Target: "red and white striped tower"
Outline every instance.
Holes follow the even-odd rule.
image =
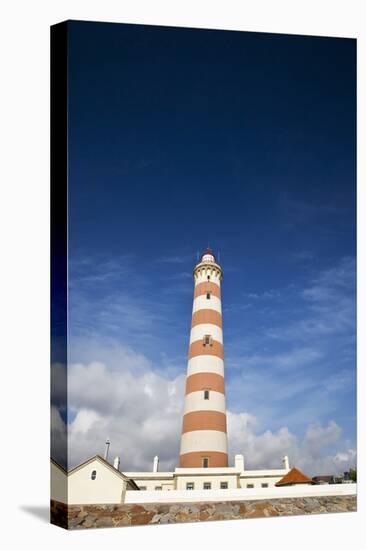
[[[212,251],[208,248],[202,255],[194,270],[194,294],[185,398],[183,422],[180,452],[180,467],[194,468],[209,467],[228,467],[228,459],[224,373],[221,297],[221,287],[222,271]]]

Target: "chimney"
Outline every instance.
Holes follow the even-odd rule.
[[[237,454],[236,453],[234,462],[235,466],[235,470],[236,469],[242,472],[243,470],[244,472],[244,456],[240,454]]]
[[[282,462],[283,469],[289,470],[290,466],[289,468],[289,459],[287,455],[283,457]]]
[[[113,465],[116,470],[119,470],[120,464],[120,457],[118,456],[116,456],[114,460],[114,461]]]
[[[109,438],[107,438],[105,444],[105,449],[104,458],[107,462],[108,459],[108,455],[109,451],[110,442]]]
[[[157,456],[154,457],[153,466],[153,472],[158,472],[159,464],[159,457]]]

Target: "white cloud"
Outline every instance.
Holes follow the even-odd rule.
[[[340,437],[342,430],[334,421],[330,421],[328,426],[324,427],[318,424],[310,425],[307,430],[304,438],[303,445],[307,450],[309,454],[313,457],[321,456],[322,449],[338,441]]]
[[[136,352],[129,346],[118,343],[114,338],[102,337],[93,334],[86,338],[78,337],[74,337],[70,339],[69,348],[70,348],[69,359],[72,364],[78,363],[83,364],[98,363],[108,365],[108,370],[113,370],[129,372],[139,375],[147,370],[151,368],[151,362],[141,353]],[[77,359],[72,359],[77,356]]]
[[[54,406],[51,406],[50,422],[51,428],[51,454],[52,458],[56,460],[62,466],[66,467],[66,462],[67,460],[66,455],[68,444],[68,436],[66,426],[60,414],[59,409]]]
[[[70,364],[68,382],[68,400],[70,411],[74,417],[69,426],[69,461],[71,466],[96,453],[103,453],[104,442],[108,436],[111,441],[111,454],[119,455],[124,469],[150,469],[154,455],[159,454],[162,468],[174,465],[178,451],[182,413],[185,375],[180,375],[173,379],[169,379],[159,372],[151,369],[148,362],[145,358],[144,369],[135,370],[136,357],[130,349],[127,357],[125,357],[123,367],[119,370],[115,368],[110,369],[102,362],[92,362],[88,364]]]
[[[95,411],[86,409],[82,409],[77,412],[75,417],[72,423],[72,434],[76,437],[81,436],[86,433],[93,428],[95,424],[103,418],[100,414]]]
[[[322,353],[318,350],[305,347],[303,348],[297,348],[285,352],[269,355],[253,354],[249,356],[244,356],[236,358],[237,366],[241,369],[246,367],[261,366],[271,366],[271,368],[285,369],[297,368],[313,362],[322,357]]]
[[[334,421],[330,421],[327,426],[315,425],[310,425],[302,438],[291,433],[287,427],[283,427],[274,432],[268,430],[262,433],[257,433],[255,429],[257,423],[253,417],[244,413],[235,414],[228,412],[228,428],[230,449],[232,455],[239,453],[245,455],[245,463],[247,468],[281,468],[281,460],[284,455],[288,455],[290,459],[290,466],[296,466],[309,475],[334,474],[343,472],[356,463],[356,449],[347,449],[340,451],[334,451],[334,448],[342,448],[341,436],[343,431]]]
[[[159,454],[161,470],[170,470],[177,465],[182,420],[185,376],[183,374],[172,379],[167,378],[159,371],[153,371],[147,361],[137,374],[133,368],[136,358],[129,349],[130,368],[125,361],[123,369],[109,368],[101,362],[81,363],[70,365],[68,378],[69,404],[72,420],[69,425],[68,436],[69,468],[97,453],[103,454],[106,437],[111,438],[110,457],[120,456],[122,470],[151,470],[154,455]],[[291,464],[301,468],[310,475],[340,472],[355,464],[355,450],[342,444],[342,430],[334,421],[325,426],[314,424],[310,425],[302,438],[295,435],[285,426],[276,431],[260,430],[258,419],[247,411],[233,412],[228,411],[228,425],[230,464],[235,453],[244,453],[247,468],[279,468],[284,454],[289,455]],[[65,427],[56,409],[53,425],[61,442],[65,442]]]
[[[344,257],[337,266],[321,271],[300,294],[303,301],[303,315],[301,319],[282,326],[271,327],[267,332],[267,336],[281,340],[307,340],[342,334],[355,333],[355,258]]]
[[[357,454],[355,449],[347,449],[346,451],[337,453],[334,457],[334,461],[338,464],[342,465],[346,465],[350,464],[355,465],[356,463],[356,458]]]
[[[245,294],[246,297],[250,299],[259,300],[268,300],[277,299],[281,297],[281,294],[279,290],[275,289],[270,289],[270,290],[262,292],[263,293],[249,293]]]

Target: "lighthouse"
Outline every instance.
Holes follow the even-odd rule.
[[[200,258],[193,271],[194,283],[194,291],[185,395],[182,432],[180,450],[180,468],[203,468],[228,467],[227,429],[225,397],[223,340],[222,325],[221,290],[222,270],[212,250],[207,248]]]
[[[159,467],[159,456],[154,456],[152,471],[122,471],[117,456],[112,467],[108,460],[110,442],[107,438],[104,458],[96,454],[68,472],[52,461],[51,470],[53,478],[52,499],[67,504],[98,504],[126,502],[130,504],[165,502],[176,502],[179,510],[179,503],[190,502],[231,500],[238,497],[238,489],[243,489],[242,498],[247,498],[248,492],[256,494],[254,498],[263,499],[271,496],[288,477],[290,470],[288,455],[283,458],[281,469],[246,470],[244,455],[236,453],[233,466],[229,467],[226,417],[221,298],[222,270],[212,250],[206,249],[193,269],[194,290],[182,428],[179,465],[171,472]],[[60,476],[68,486],[67,492],[60,488]],[[216,490],[222,490],[222,499],[217,494]],[[308,496],[305,491],[296,496]],[[212,489],[214,493],[207,494]]]

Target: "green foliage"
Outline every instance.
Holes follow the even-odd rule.
[[[355,482],[357,482],[357,468],[350,468],[349,473],[350,475],[350,479]]]

